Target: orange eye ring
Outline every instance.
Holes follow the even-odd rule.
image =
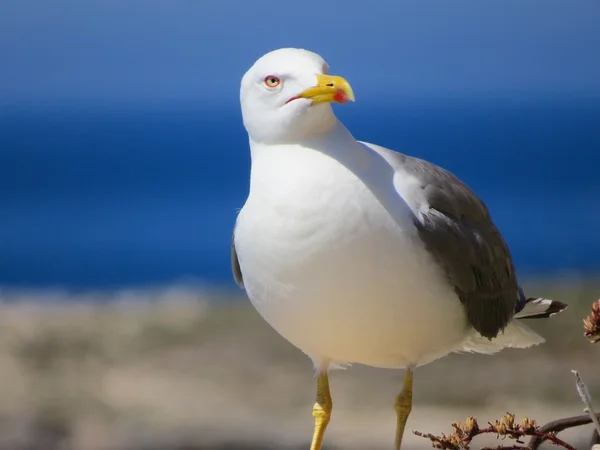
[[[272,75],[267,75],[264,79],[264,84],[269,88],[274,88],[280,85],[281,81],[279,77]]]

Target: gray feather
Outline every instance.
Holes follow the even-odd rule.
[[[244,288],[244,283],[241,269],[235,246],[235,226],[232,234],[231,249],[231,264],[232,272],[234,279],[236,283],[240,288]]]
[[[368,144],[391,164],[397,172],[418,179],[412,207],[415,213],[414,223],[425,246],[440,266],[463,305],[469,322],[481,335],[489,339],[496,337],[511,320],[515,312],[518,296],[518,286],[514,267],[508,247],[492,220],[486,206],[467,186],[451,173],[429,162]]]

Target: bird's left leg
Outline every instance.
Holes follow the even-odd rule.
[[[313,408],[313,416],[315,420],[314,433],[310,450],[320,450],[326,428],[330,420],[333,403],[330,394],[328,372],[327,374],[327,369],[323,372],[319,372],[317,380],[317,390],[316,401]]]
[[[401,392],[397,397],[394,405],[397,415],[397,424],[395,442],[395,450],[400,450],[406,423],[412,408],[412,394],[413,374],[413,370],[411,367],[407,367],[405,375],[403,388]]]

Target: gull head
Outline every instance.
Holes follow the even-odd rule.
[[[252,141],[269,144],[292,143],[308,139],[331,130],[337,123],[331,107],[331,103],[344,103],[354,100],[354,95],[349,83],[343,77],[328,75],[328,65],[322,57],[315,53],[306,50],[293,48],[284,48],[269,52],[257,60],[241,79],[240,100],[244,125]]]

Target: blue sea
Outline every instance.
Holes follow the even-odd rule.
[[[54,107],[5,110],[0,115],[0,285],[18,287],[69,287],[77,289],[154,285],[192,279],[216,286],[230,287],[229,248],[232,228],[238,209],[243,205],[248,189],[250,161],[246,137],[237,105],[204,105],[196,107]],[[454,172],[482,197],[512,250],[516,266],[521,274],[550,275],[567,270],[594,274],[600,267],[600,102],[583,99],[565,101],[551,100],[478,101],[450,99],[380,105],[349,105],[335,110],[358,139],[373,142],[430,160]]]

